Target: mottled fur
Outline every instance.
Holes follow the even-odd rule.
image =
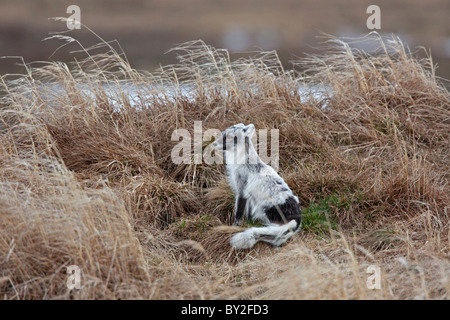
[[[255,132],[255,128],[253,124],[248,125],[238,124],[228,128],[222,133],[222,137],[213,142],[217,151],[223,151],[227,177],[229,184],[235,195],[235,225],[240,224],[244,217],[247,219],[261,222],[265,227],[253,227],[234,235],[230,240],[231,245],[240,249],[252,248],[257,241],[264,241],[276,246],[282,245],[296,232],[301,228],[301,212],[298,199],[285,182],[272,167],[262,162],[257,153],[251,140]]]

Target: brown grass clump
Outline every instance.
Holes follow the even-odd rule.
[[[100,298],[123,298],[132,297],[140,294],[134,283],[150,281],[144,256],[130,223],[130,217],[120,200],[109,190],[83,190],[71,174],[61,163],[43,158],[27,159],[17,157],[3,163],[0,187],[1,193],[1,235],[2,257],[0,262],[3,280],[1,290],[10,298],[71,298],[74,294],[78,298],[89,298],[93,296]],[[85,290],[71,293],[66,286],[67,277],[66,268],[71,265],[78,265],[83,272]]]
[[[125,187],[126,202],[130,213],[137,218],[142,218],[160,227],[169,225],[182,216],[187,216],[190,212],[199,210],[198,195],[185,184],[170,180],[166,178],[153,175],[139,175],[129,179],[131,180]]]
[[[163,67],[151,74],[132,69],[122,54],[109,44],[103,44],[104,53],[98,54],[99,46],[85,50],[86,59],[69,65],[58,61],[26,66],[23,76],[2,76],[0,112],[0,293],[3,299],[130,299],[367,299],[449,299],[449,240],[450,97],[443,80],[435,78],[432,57],[418,61],[398,39],[385,40],[374,33],[362,40],[380,44],[379,53],[370,55],[352,48],[351,44],[335,39],[326,40],[324,53],[295,61],[293,70],[284,70],[275,52],[258,53],[250,59],[232,59],[227,51],[215,49],[199,41],[183,44],[173,50],[178,56],[178,64]],[[281,248],[274,248],[262,243],[249,250],[237,251],[228,245],[230,236],[245,227],[231,227],[234,202],[233,195],[224,178],[223,166],[218,164],[174,164],[170,152],[179,141],[171,141],[174,129],[185,129],[194,137],[194,121],[202,121],[202,130],[215,129],[222,130],[235,123],[254,123],[257,129],[279,129],[279,171],[300,199],[304,216],[302,231]],[[81,289],[68,290],[67,266],[76,265],[81,269]],[[371,290],[367,284],[369,266],[380,267],[382,288]],[[202,139],[199,144],[203,151],[211,141]],[[60,39],[73,42],[70,37],[56,36]]]

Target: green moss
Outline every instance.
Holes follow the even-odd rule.
[[[322,236],[328,234],[330,229],[336,229],[337,225],[336,221],[331,215],[332,209],[330,205],[330,198],[326,198],[318,202],[310,203],[308,207],[302,209],[302,231],[314,233]]]

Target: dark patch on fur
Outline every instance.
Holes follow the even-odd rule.
[[[245,162],[248,166],[249,162],[249,138],[247,137],[245,137]]]
[[[239,196],[237,200],[235,215],[235,223],[239,223],[241,221],[244,214],[247,199],[243,198],[244,197]]]
[[[222,136],[223,142],[223,147],[222,145],[223,149],[223,156],[225,160],[226,146],[226,134],[223,134]],[[225,163],[226,165],[226,162]]]
[[[294,197],[289,197],[284,204],[278,205],[278,207],[284,215],[287,221],[296,220],[298,228],[301,223],[301,210],[298,203]],[[280,214],[276,206],[265,208],[265,212],[269,220],[274,223],[284,223],[283,219]]]
[[[247,184],[248,180],[249,179],[245,176],[243,176],[239,174],[237,177],[237,181],[236,182],[238,186],[237,186],[239,190],[244,190]]]
[[[258,173],[260,173],[263,167],[263,164],[259,162],[255,164],[248,164],[247,167],[249,170],[250,171]]]
[[[276,238],[276,236],[270,235],[258,235],[256,238],[256,240],[261,241],[274,241]]]
[[[256,172],[260,173],[263,167],[263,164],[258,162],[255,166],[256,170]]]

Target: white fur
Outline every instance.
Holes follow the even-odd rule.
[[[253,227],[232,236],[230,240],[230,245],[239,249],[249,249],[253,247],[258,241],[262,241],[267,242],[275,246],[279,246],[283,244],[298,231],[297,227],[297,223],[294,219],[287,224],[283,225],[273,225],[265,227]]]

